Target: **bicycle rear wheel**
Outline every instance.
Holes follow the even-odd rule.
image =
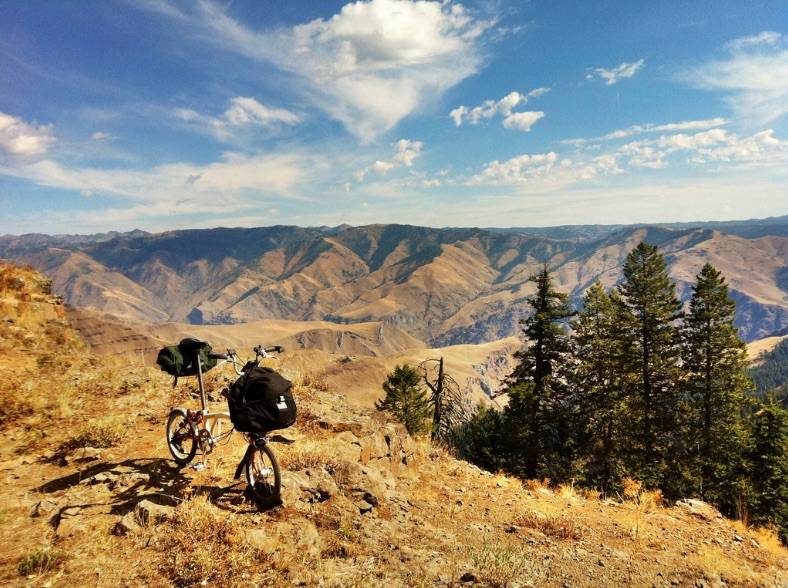
[[[280,499],[281,479],[278,463],[272,450],[267,444],[259,444],[254,447],[251,455],[247,460],[245,466],[245,473],[249,489],[253,497],[261,505],[266,506],[278,503]]]
[[[167,443],[168,448],[173,458],[179,466],[183,466],[192,461],[196,454],[199,445],[199,441],[195,434],[191,423],[188,418],[186,410],[179,408],[175,408],[169,414],[166,431]]]

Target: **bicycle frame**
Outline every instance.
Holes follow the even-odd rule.
[[[207,402],[207,396],[204,381],[201,362],[198,354],[197,361],[198,370],[197,370],[199,393],[200,391],[201,410],[199,411],[206,428],[211,436],[212,443],[215,443],[222,437],[221,426],[223,420],[230,421],[230,415],[228,411],[212,412],[208,409]]]

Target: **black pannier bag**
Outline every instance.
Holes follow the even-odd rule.
[[[291,382],[269,367],[254,367],[239,377],[231,387],[227,396],[231,420],[237,431],[262,434],[291,426],[296,421],[296,406],[292,391]]]
[[[197,362],[199,356],[203,374],[217,365],[217,360],[208,357],[213,348],[206,342],[191,338],[184,338],[178,345],[168,346],[161,349],[157,357],[157,363],[161,370],[176,377],[197,375],[198,371]]]

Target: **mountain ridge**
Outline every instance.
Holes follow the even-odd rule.
[[[475,228],[433,228],[410,225],[375,224],[358,227],[308,228],[279,225],[269,227],[198,229],[152,233],[136,231],[106,239],[80,239],[73,236],[44,239],[40,235],[0,237],[0,257],[33,265],[53,279],[55,289],[72,305],[146,322],[177,322],[227,324],[267,319],[324,320],[340,323],[387,322],[434,346],[492,341],[514,335],[525,312],[524,300],[533,290],[527,278],[545,262],[555,271],[557,286],[578,303],[584,290],[596,280],[611,288],[619,281],[625,255],[642,239],[660,246],[682,299],[689,296],[695,273],[709,260],[725,274],[740,308],[736,324],[747,341],[778,334],[788,328],[788,297],[785,291],[788,220],[783,218],[687,226],[639,225],[616,227],[595,238],[579,239]],[[720,230],[721,226],[734,226],[734,233]]]

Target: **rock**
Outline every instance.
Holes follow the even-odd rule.
[[[116,523],[112,531],[114,535],[124,536],[139,530],[141,526],[138,521],[135,512],[132,511],[120,518]]]
[[[355,506],[359,509],[360,514],[365,514],[372,511],[375,506],[365,500],[361,499],[354,502]]]
[[[722,516],[718,510],[708,503],[695,499],[683,499],[676,502],[675,507],[703,520],[710,521],[714,521],[722,518]]]
[[[82,447],[84,448],[79,448],[72,452],[66,459],[70,462],[94,461],[100,459],[102,451],[103,450],[91,447]]]
[[[138,522],[142,525],[157,524],[164,521],[171,520],[174,515],[174,507],[161,505],[146,499],[141,501],[136,505],[134,513]]]
[[[337,485],[333,478],[323,468],[311,468],[300,472],[284,472],[282,476],[282,485],[281,496],[283,503],[292,505],[298,502],[322,502],[339,493]]]
[[[734,537],[734,541],[738,542],[740,543],[744,541],[744,538],[737,534],[735,534]]]
[[[31,517],[44,517],[53,514],[57,510],[58,506],[54,501],[46,500],[42,500],[35,504],[31,511]]]
[[[249,530],[246,535],[247,542],[265,553],[287,558],[291,561],[301,559],[305,556],[316,559],[320,557],[322,545],[321,539],[315,526],[312,522],[304,518],[295,518],[290,520],[281,522],[275,525],[262,528]]]

